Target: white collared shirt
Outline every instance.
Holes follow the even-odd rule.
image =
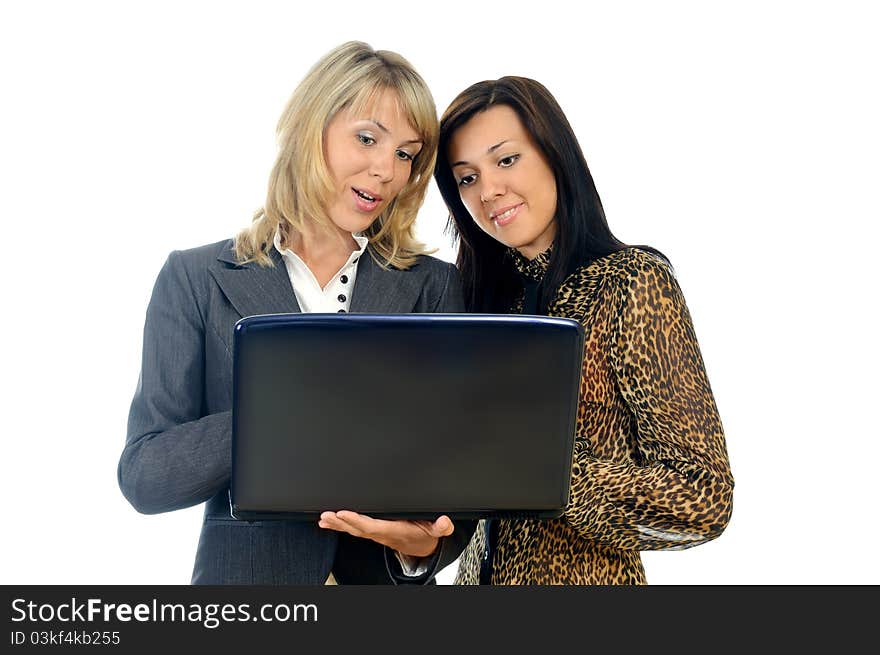
[[[351,253],[347,261],[322,289],[312,272],[301,258],[289,248],[282,248],[280,234],[277,230],[274,239],[274,246],[283,258],[301,313],[344,313],[349,311],[353,291],[357,273],[357,264],[361,256],[364,256],[368,241],[367,236],[351,235],[360,248]]]

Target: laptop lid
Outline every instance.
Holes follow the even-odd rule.
[[[448,514],[451,518],[512,517],[548,518],[560,515],[568,500],[583,347],[583,329],[575,320],[545,317],[465,314],[287,314],[246,317],[235,326],[231,504],[234,517],[248,520],[277,518],[315,520],[322,511],[347,509],[377,517],[419,519]]]

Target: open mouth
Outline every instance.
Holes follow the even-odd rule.
[[[378,208],[382,199],[381,197],[360,189],[351,187],[357,209],[362,212],[367,213],[372,213]]]
[[[361,198],[370,203],[381,201],[382,198],[378,196],[375,196],[365,191],[352,187],[352,190]]]

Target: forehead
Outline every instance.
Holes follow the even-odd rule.
[[[493,146],[503,141],[509,140],[530,141],[529,136],[515,111],[507,105],[496,105],[473,116],[455,131],[450,139],[449,154],[450,160],[455,161],[464,159],[469,161],[487,154],[487,150]]]
[[[382,89],[365,93],[356,99],[348,106],[339,112],[335,118],[339,117],[348,121],[358,121],[365,120],[378,122],[393,134],[410,139],[419,139],[418,133],[411,121],[410,115],[396,91],[389,89]]]

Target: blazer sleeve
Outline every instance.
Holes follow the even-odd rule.
[[[467,520],[454,521],[455,528],[452,535],[440,538],[437,550],[429,559],[426,571],[418,576],[409,576],[404,574],[399,562],[391,549],[384,547],[385,563],[386,569],[394,584],[399,585],[421,585],[433,583],[436,574],[458,558],[469,542],[476,528],[477,521]]]
[[[614,547],[639,550],[682,549],[700,544],[721,535],[731,516],[733,481],[729,466],[723,431],[690,318],[681,290],[668,267],[650,255],[641,255],[615,280],[614,303],[609,345],[610,359],[617,385],[636,426],[635,451],[629,461],[610,461],[597,458],[585,447],[577,448],[573,470],[572,497],[565,516],[582,535]]]
[[[123,494],[139,512],[150,514],[174,510],[202,503],[228,485],[231,472],[231,411],[203,416],[205,389],[205,324],[196,289],[180,252],[174,252],[169,256],[156,281],[146,315],[140,376],[129,414],[126,444],[118,464],[118,482]]]

